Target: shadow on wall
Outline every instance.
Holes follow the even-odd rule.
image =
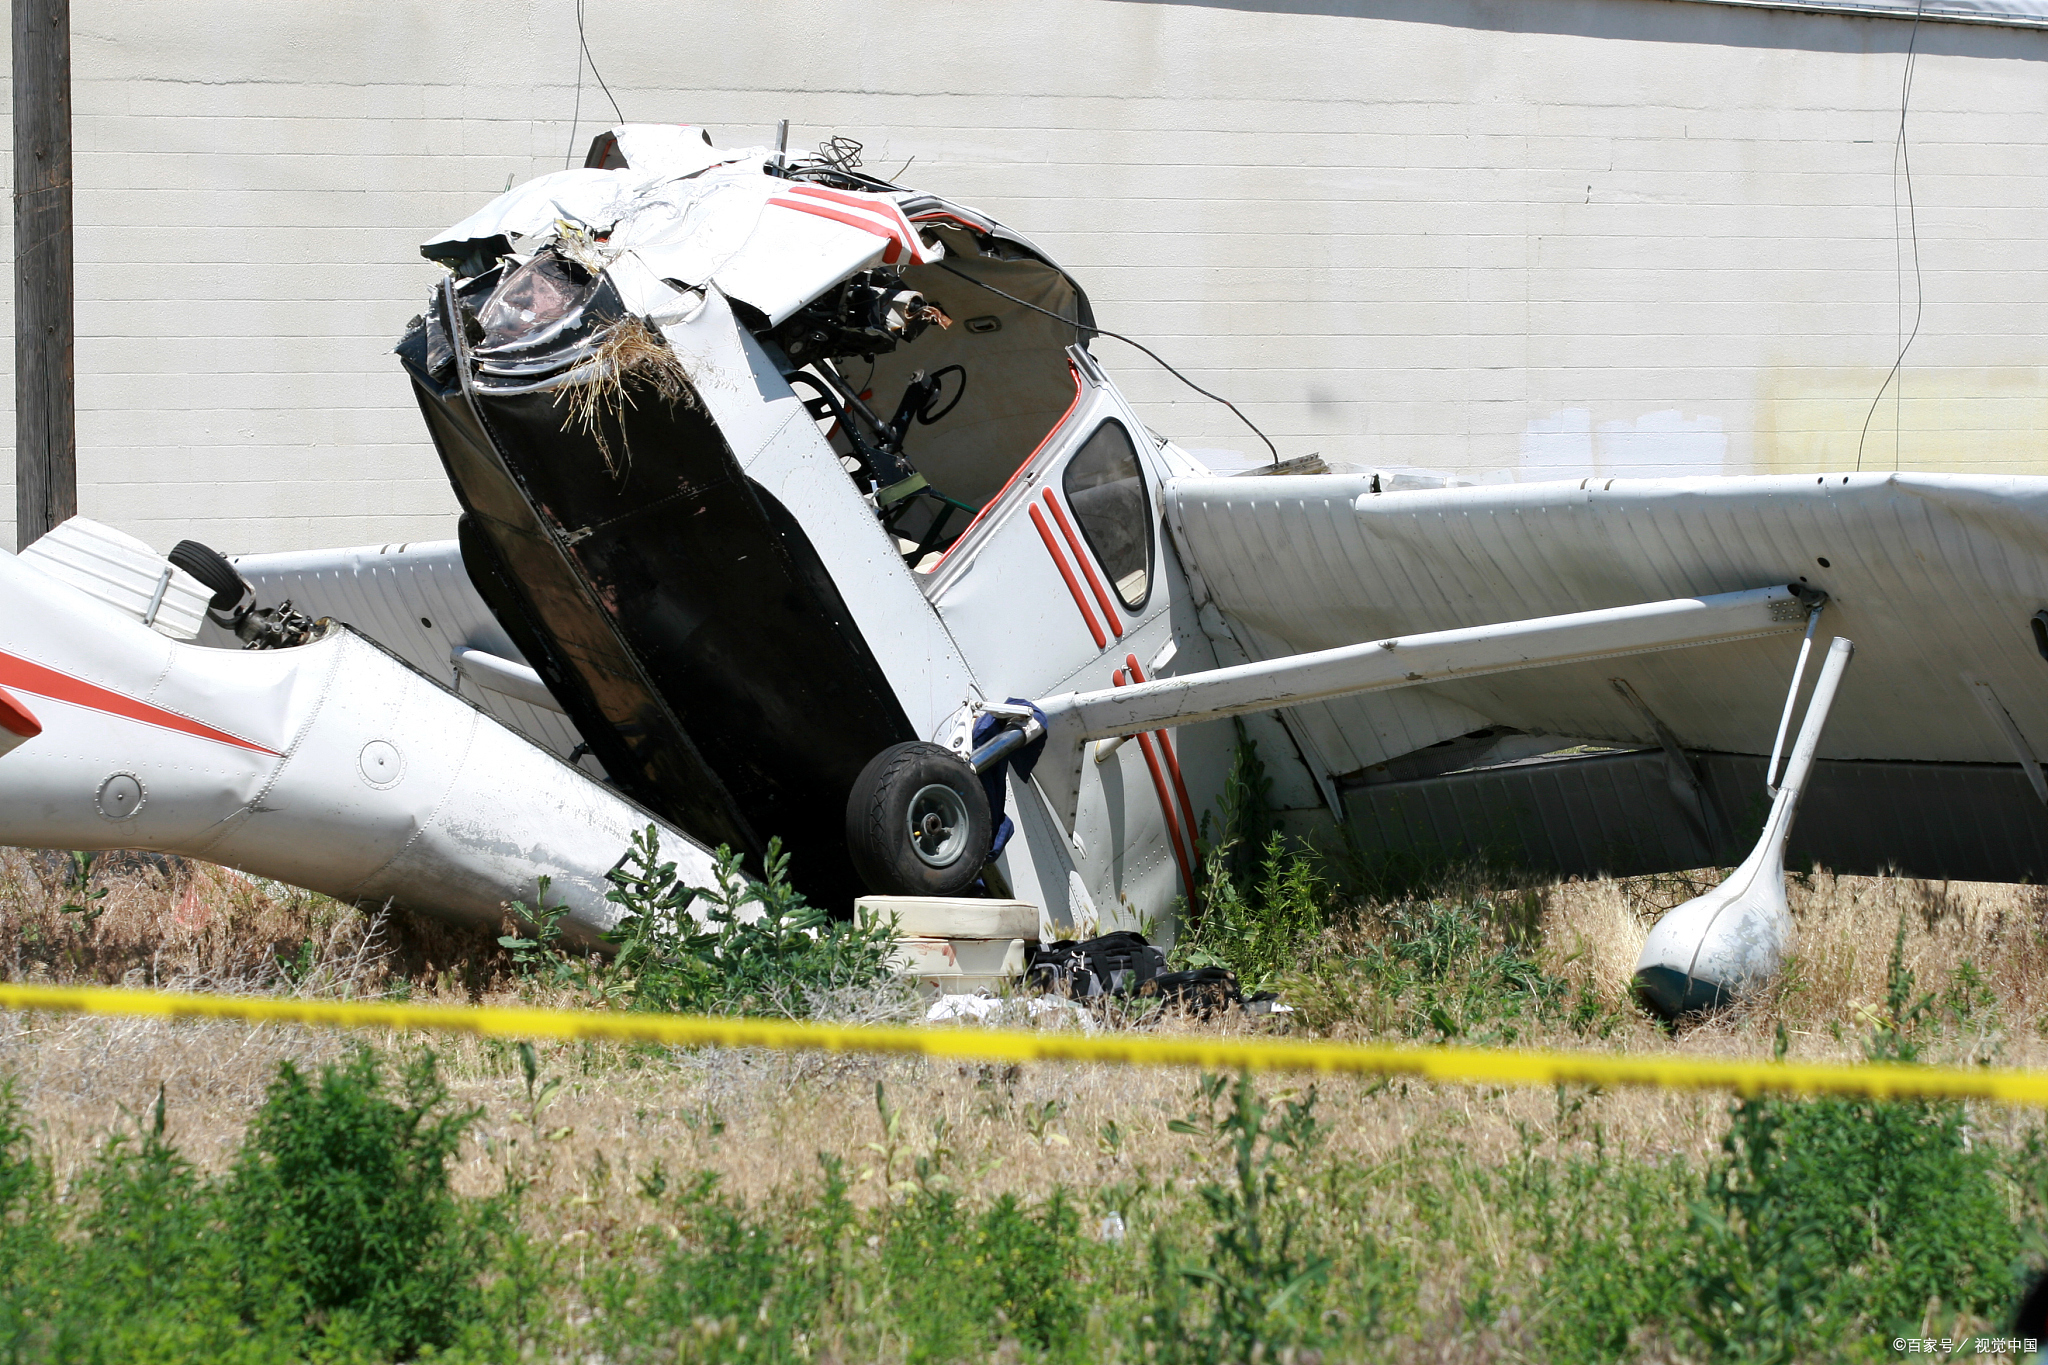
[[[1119,0],[1123,3],[1379,20],[1501,32],[1549,34],[1657,42],[1850,53],[1905,53],[1914,26],[1911,20],[1771,9],[1703,0],[1405,0]],[[1915,47],[1923,54],[2048,61],[2048,29],[1930,19],[1920,25]]]

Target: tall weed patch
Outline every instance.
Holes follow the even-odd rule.
[[[1269,803],[1270,781],[1251,741],[1240,729],[1240,741],[1218,805],[1219,819],[1204,831],[1211,843],[1203,855],[1199,883],[1173,954],[1182,967],[1227,967],[1249,991],[1269,988],[1300,956],[1329,923],[1334,892],[1319,869],[1313,849],[1273,828]]]
[[[206,1177],[167,1140],[163,1098],[137,1132],[113,1135],[61,1199],[46,1169],[25,1153],[12,1108],[0,1109],[8,1185],[14,1192],[0,1264],[0,1354],[11,1360],[405,1358],[454,1343],[479,1312],[482,1275],[510,1231],[503,1201],[458,1199],[448,1191],[446,1165],[473,1114],[450,1112],[429,1057],[408,1066],[393,1094],[370,1053],[310,1078],[283,1066],[230,1174]]]
[[[1471,894],[1405,902],[1363,910],[1341,931],[1328,936],[1306,963],[1281,979],[1282,990],[1310,1027],[1323,1031],[1357,1031],[1422,1039],[1514,1043],[1541,1029],[1563,1026],[1582,1034],[1606,1036],[1621,1022],[1617,1002],[1546,967],[1537,952],[1532,923],[1540,907],[1528,894]]]
[[[475,1311],[478,1271],[505,1225],[500,1202],[458,1200],[448,1188],[448,1168],[476,1111],[452,1111],[430,1055],[404,1066],[393,1093],[388,1093],[375,1057],[366,1050],[311,1079],[287,1064],[275,1080],[220,1197],[242,1282],[266,1293],[269,1311],[287,1312],[405,1352],[450,1342],[456,1325]]]
[[[890,964],[897,934],[894,916],[881,920],[864,911],[850,922],[839,922],[809,903],[788,880],[789,855],[771,838],[761,881],[751,881],[741,872],[739,855],[724,846],[716,850],[715,887],[691,887],[679,879],[675,862],[661,860],[659,832],[652,824],[637,835],[614,871],[606,899],[620,909],[620,922],[607,938],[614,951],[610,958],[572,953],[561,947],[560,921],[567,907],[547,905],[545,880],[534,911],[515,902],[514,915],[532,927],[499,939],[527,979],[628,1008],[681,1012],[803,1015],[834,993],[882,987],[894,979]]]
[[[37,1153],[11,1099],[0,1105],[0,1360],[457,1361],[1165,1361],[1202,1365],[1430,1358],[1462,1341],[1469,1358],[1569,1362],[1830,1360],[1882,1356],[1892,1336],[1994,1329],[2018,1295],[2048,1163],[2038,1136],[2013,1144],[1982,1141],[1954,1107],[1839,1101],[1742,1100],[1718,1153],[1703,1162],[1621,1149],[1579,1115],[1586,1098],[1560,1094],[1554,1132],[1524,1130],[1519,1152],[1490,1158],[1439,1132],[1368,1159],[1333,1144],[1320,1095],[1215,1075],[1200,1080],[1160,1164],[1123,1162],[1114,1184],[1059,1184],[1032,1196],[1008,1187],[1000,1167],[963,1153],[949,1118],[913,1123],[876,1088],[879,1139],[749,1202],[712,1171],[629,1170],[641,1219],[581,1221],[570,1207],[523,1208],[532,1187],[512,1168],[497,1195],[457,1196],[448,1180],[475,1114],[450,1106],[430,1060],[391,1067],[364,1053],[310,1076],[284,1068],[231,1164],[205,1175],[170,1141],[162,1105],[104,1145],[89,1168],[60,1183]],[[1056,1134],[1037,1106],[1039,1142]]]
[[[1193,1254],[1174,1252],[1162,1231],[1152,1245],[1153,1300],[1142,1324],[1149,1351],[1161,1360],[1198,1362],[1250,1361],[1323,1344],[1335,1334],[1322,1309],[1329,1290],[1331,1257],[1310,1243],[1300,1175],[1320,1139],[1313,1087],[1302,1099],[1283,1098],[1276,1114],[1245,1075],[1232,1084],[1221,1076],[1202,1079],[1197,1107],[1171,1127],[1219,1147],[1230,1162],[1225,1177],[1201,1182],[1196,1189],[1207,1216],[1206,1242]],[[1355,1312],[1359,1300],[1345,1296]]]

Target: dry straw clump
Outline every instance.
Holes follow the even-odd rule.
[[[659,332],[638,316],[627,315],[606,326],[590,356],[572,374],[578,378],[557,391],[556,402],[566,406],[563,431],[579,430],[595,443],[610,474],[618,480],[630,469],[631,452],[623,421],[627,408],[637,408],[635,388],[669,406],[702,411],[702,404],[680,359]],[[610,440],[615,430],[619,442],[616,454]]]
[[[369,995],[410,980],[458,984],[472,992],[488,989],[511,965],[491,934],[381,909],[350,906],[310,892],[197,861],[151,853],[113,852],[91,857],[46,850],[0,849],[0,963],[10,980],[241,992],[278,991],[302,994]]]

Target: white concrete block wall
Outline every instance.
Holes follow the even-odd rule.
[[[785,116],[800,147],[838,131],[866,142],[873,167],[988,210],[1040,241],[1083,280],[1104,325],[1136,335],[1255,415],[1288,455],[1443,467],[1491,477],[1845,468],[1898,341],[1893,145],[1908,24],[1655,0],[1246,0],[1240,5],[1149,0],[586,0],[589,47],[629,120],[703,122],[729,145],[763,141]],[[238,552],[446,536],[455,510],[390,347],[435,277],[415,246],[507,184],[564,163],[577,67],[573,0],[301,5],[74,0],[81,509],[160,544],[191,534]],[[1926,307],[1898,401],[1880,404],[1863,445],[1866,466],[2048,473],[2048,157],[2048,32],[1924,24],[1909,120]],[[1242,427],[1115,341],[1097,348],[1157,428],[1196,446],[1257,447]],[[586,77],[575,155],[612,118],[605,96]]]

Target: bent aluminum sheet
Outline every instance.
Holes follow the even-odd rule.
[[[1366,477],[1175,479],[1164,492],[1167,514],[1186,562],[1254,660],[1430,629],[1470,626],[1781,582],[1806,582],[1831,594],[1821,629],[1857,640],[1858,670],[1844,687],[1820,751],[1828,759],[2016,764],[2013,746],[1972,695],[1973,682],[1989,684],[2038,754],[2048,749],[2048,660],[2036,646],[2030,618],[2048,605],[2048,479],[1918,474],[1835,474],[1699,480],[1616,480],[1375,493]],[[1622,676],[1686,747],[1736,753],[1768,753],[1798,648],[1793,638],[1729,643],[1417,688],[1398,696],[1340,700],[1294,708],[1289,717],[1328,775],[1344,775],[1488,726],[1649,746],[1659,738],[1608,679]]]
[[[644,268],[649,280],[696,290],[715,284],[721,292],[758,310],[776,325],[825,289],[865,267],[925,264],[946,255],[935,239],[928,242],[905,215],[903,204],[919,195],[830,189],[765,174],[766,152],[704,150],[714,164],[694,166],[658,159],[651,168],[574,169],[551,173],[510,190],[421,246],[429,258],[456,262],[481,247],[489,257],[499,241],[534,247],[568,229],[597,238],[579,247],[612,263],[631,256]],[[635,312],[650,311],[659,290],[627,300]]]

